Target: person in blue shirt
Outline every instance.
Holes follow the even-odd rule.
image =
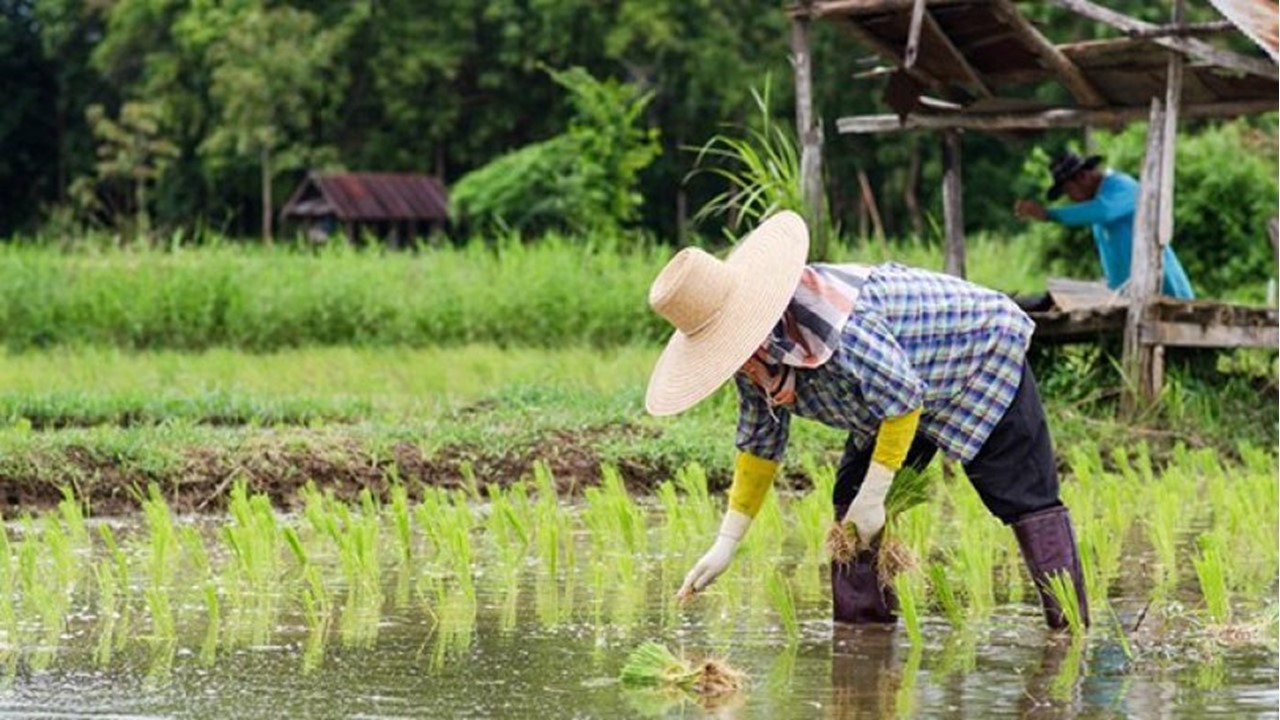
[[[1048,208],[1033,200],[1020,198],[1015,205],[1015,214],[1020,217],[1044,221],[1054,221],[1069,227],[1091,226],[1108,288],[1118,290],[1129,280],[1134,218],[1138,197],[1139,183],[1130,175],[1110,169],[1099,169],[1102,157],[1094,155],[1086,159],[1068,151],[1058,158],[1051,167],[1053,183],[1046,196],[1052,201],[1065,193],[1072,203]],[[1165,245],[1162,257],[1163,275],[1162,294],[1181,299],[1195,299],[1187,275],[1171,246]]]

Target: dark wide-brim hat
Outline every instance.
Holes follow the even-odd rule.
[[[1051,172],[1053,183],[1047,192],[1048,199],[1054,200],[1061,196],[1063,188],[1062,186],[1078,173],[1083,171],[1092,169],[1101,163],[1103,158],[1097,154],[1084,158],[1072,152],[1066,152],[1055,160],[1051,167]]]

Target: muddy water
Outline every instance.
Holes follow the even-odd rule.
[[[562,717],[943,718],[1276,717],[1277,655],[1269,641],[1220,645],[1195,636],[1194,622],[1169,644],[1140,646],[1131,660],[1111,627],[1096,627],[1084,643],[1074,645],[1044,631],[1037,607],[1021,602],[1000,604],[989,618],[955,631],[938,615],[925,616],[923,647],[912,647],[903,628],[843,628],[830,623],[824,570],[784,551],[767,563],[787,568],[797,594],[800,636],[790,642],[764,597],[759,568],[741,560],[724,580],[691,607],[678,608],[667,599],[696,548],[653,552],[628,578],[617,575],[618,564],[580,561],[554,579],[530,559],[512,587],[480,557],[474,601],[450,581],[422,594],[410,586],[423,575],[410,565],[390,572],[379,614],[335,623],[323,632],[309,632],[295,606],[283,602],[265,634],[236,633],[235,623],[250,621],[224,606],[219,634],[209,636],[207,618],[195,595],[174,588],[178,635],[171,643],[152,640],[145,614],[136,612],[131,626],[110,628],[94,616],[92,601],[78,601],[58,642],[40,640],[36,630],[0,650],[0,717],[363,718]],[[746,690],[710,704],[685,695],[627,688],[615,681],[629,651],[650,638],[693,654],[717,653],[750,676]],[[1132,627],[1145,601],[1112,598],[1120,622]]]

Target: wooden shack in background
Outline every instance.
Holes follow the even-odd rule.
[[[1061,296],[1054,308],[1031,313],[1037,324],[1035,343],[1074,342],[1095,339],[1099,333],[1124,332],[1127,409],[1145,406],[1160,394],[1163,346],[1278,347],[1277,310],[1203,301],[1182,302],[1159,296],[1161,249],[1173,236],[1174,146],[1180,117],[1231,117],[1277,110],[1277,3],[1273,0],[1210,0],[1225,19],[1207,23],[1185,23],[1183,0],[1173,1],[1168,24],[1143,22],[1087,0],[1049,0],[1117,32],[1116,38],[1056,45],[1023,16],[1012,0],[802,0],[790,10],[803,187],[812,218],[822,212],[821,151],[823,132],[813,108],[810,24],[816,21],[834,23],[882,63],[858,77],[885,81],[884,98],[894,114],[840,117],[835,126],[840,133],[861,134],[920,130],[940,133],[944,168],[943,198],[947,272],[965,276],[961,131],[1001,132],[1149,123],[1139,202],[1135,217],[1132,272],[1125,294],[1080,292],[1078,283]],[[1052,106],[1029,98],[1027,90],[1047,82],[1063,88],[1072,102]],[[1243,33],[1262,53],[1242,53],[1210,43],[1206,37]],[[1267,217],[1259,217],[1259,242],[1266,242]]]
[[[349,242],[361,242],[366,232],[378,237],[395,246],[411,245],[418,236],[442,229],[448,218],[448,202],[444,185],[439,179],[425,175],[382,173],[313,173],[305,178],[282,209],[280,218],[298,223],[309,238],[318,242],[328,240],[334,233],[343,233]]]

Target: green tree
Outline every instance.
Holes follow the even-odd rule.
[[[613,80],[597,80],[580,67],[549,74],[568,91],[575,114],[565,133],[506,154],[461,178],[453,189],[452,200],[456,214],[480,225],[499,224],[534,232],[554,225],[580,232],[601,232],[612,235],[637,219],[643,198],[638,191],[639,174],[660,152],[657,131],[640,125],[645,107],[652,97],[633,86]]]
[[[80,195],[95,198],[103,186],[119,183],[126,187],[132,200],[133,222],[132,235],[148,239],[151,229],[150,190],[164,174],[166,168],[178,153],[178,149],[163,134],[160,109],[154,104],[130,102],[121,107],[118,119],[110,119],[101,105],[92,105],[86,113],[93,133],[99,142],[93,180],[85,178],[77,182]]]
[[[255,4],[239,15],[233,31],[221,37],[210,46],[213,65],[210,93],[217,107],[218,121],[199,149],[215,164],[235,159],[256,158],[260,168],[262,203],[262,236],[271,242],[274,207],[272,183],[279,172],[332,156],[330,149],[308,143],[303,134],[316,109],[326,104],[326,84],[336,50],[345,39],[349,26],[321,29],[315,15],[289,7],[265,8]]]

